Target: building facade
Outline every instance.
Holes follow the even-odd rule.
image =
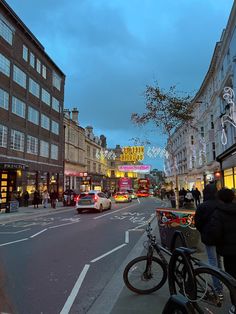
[[[81,189],[82,182],[85,177],[87,177],[87,168],[85,158],[85,129],[79,125],[78,116],[79,112],[77,108],[75,108],[71,111],[65,108],[64,113],[64,117],[65,139],[65,150],[64,185],[64,190],[72,189],[78,193]]]
[[[236,188],[236,108],[235,104],[236,82],[236,3],[234,2],[226,28],[222,33],[221,39],[216,44],[209,68],[199,90],[192,101],[194,107],[193,120],[190,124],[181,126],[172,136],[169,140],[169,144],[173,150],[174,156],[170,156],[166,161],[166,175],[169,181],[174,182],[173,169],[178,174],[180,187],[191,188],[194,186],[202,190],[207,183],[214,182],[220,187],[225,186],[229,188]]]
[[[36,189],[41,192],[46,189],[50,190],[54,189],[62,195],[63,189],[63,181],[64,171],[63,166],[64,148],[63,110],[65,75],[47,54],[43,46],[8,5],[5,1],[0,1],[0,113],[0,189],[3,203],[11,201],[17,195],[19,197],[26,189],[32,195]]]

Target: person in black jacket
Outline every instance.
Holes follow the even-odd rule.
[[[216,248],[216,243],[214,238],[209,238],[208,231],[211,218],[214,213],[216,209],[222,206],[220,201],[218,200],[217,195],[218,190],[214,184],[208,184],[203,191],[203,202],[197,207],[195,215],[195,226],[200,233],[202,242],[205,244],[209,264],[216,267],[222,269],[222,263],[220,254],[217,253]],[[214,287],[220,298],[224,297],[223,296],[222,291],[222,287],[221,283],[216,279],[218,278],[213,277],[214,283],[213,281]]]
[[[215,241],[216,243],[217,251],[222,257],[223,255],[225,271],[232,275],[236,280],[236,204],[234,198],[234,194],[232,190],[225,188],[218,192],[218,196],[221,201],[223,205],[212,215],[210,222],[208,231],[208,235],[209,241]]]
[[[216,241],[216,246],[217,252],[222,256],[224,261],[224,267],[226,272],[236,279],[236,205],[234,192],[230,189],[224,188],[218,192],[218,197],[222,202],[223,206],[220,207],[215,211],[210,220],[208,231],[208,237],[209,241]],[[229,311],[230,314],[236,313],[235,306],[234,304]]]

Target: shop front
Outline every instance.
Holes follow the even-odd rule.
[[[8,203],[12,201],[16,200],[20,201],[20,196],[22,192],[23,180],[24,174],[27,168],[27,165],[18,163],[2,162],[4,163],[0,163],[0,180],[1,204],[1,208],[5,208]]]
[[[222,186],[226,187],[230,189],[236,189],[236,143],[233,145],[223,153],[221,155],[217,156],[217,160],[220,164],[219,178],[221,182]]]

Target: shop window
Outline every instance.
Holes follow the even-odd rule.
[[[233,173],[233,169],[226,169],[228,170],[224,170],[224,186],[230,189],[233,188],[234,188],[234,182]]]

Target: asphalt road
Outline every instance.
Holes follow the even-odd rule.
[[[145,229],[145,224],[151,219],[155,218],[155,209],[162,202],[154,198],[136,200],[127,204],[113,204],[112,209],[101,213],[87,212],[79,214],[73,209],[69,209],[43,216],[39,216],[0,225],[0,265],[3,270],[3,282],[4,288],[7,292],[14,314],[63,314],[86,313],[101,294],[104,288],[140,238]]]

